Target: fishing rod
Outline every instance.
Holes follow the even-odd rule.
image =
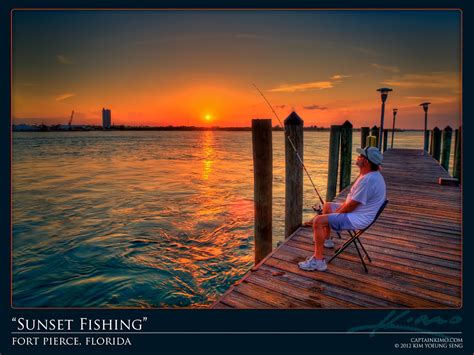
[[[273,107],[258,87],[253,83],[252,84],[262,97],[265,101],[275,116],[282,127],[283,127],[285,135],[290,143],[290,144],[296,155],[304,170],[312,185],[315,192],[316,192],[317,196],[322,204],[324,204],[324,201],[321,196],[317,189],[317,188],[312,179],[293,141],[287,131],[286,128],[275,111]],[[318,213],[322,212],[321,207],[317,210],[314,206],[313,209]]]

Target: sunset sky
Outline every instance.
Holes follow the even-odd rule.
[[[392,87],[386,106],[387,125],[392,123],[392,108],[398,107],[397,126],[404,128],[423,128],[423,112],[418,104],[430,100],[429,127],[459,126],[461,117],[461,13],[455,10],[431,11],[309,11],[228,10],[118,11],[44,11],[18,10],[13,12],[13,60],[12,107],[13,123],[67,123],[71,111],[75,110],[74,124],[101,124],[101,111],[103,107],[111,108],[113,124],[140,125],[250,126],[251,118],[274,118],[252,83],[261,89],[283,120],[293,109],[304,119],[306,125],[328,126],[350,120],[356,127],[377,125],[380,120],[380,96],[376,89],[380,87]]]

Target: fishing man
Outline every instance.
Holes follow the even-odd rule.
[[[365,149],[357,148],[358,155],[355,165],[359,167],[360,172],[359,176],[351,188],[344,203],[338,203],[326,202],[323,207],[323,213],[314,217],[312,222],[315,247],[313,255],[298,264],[301,269],[308,271],[325,271],[327,268],[327,264],[323,257],[324,247],[329,248],[334,248],[334,242],[329,238],[331,229],[338,232],[344,230],[358,230],[366,228],[374,219],[378,211],[386,199],[386,188],[384,179],[379,170],[383,159],[381,152],[376,147],[366,147]]]

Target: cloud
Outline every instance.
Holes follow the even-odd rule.
[[[308,106],[303,106],[303,109],[310,110],[326,110],[329,108],[324,106],[318,105],[313,104]]]
[[[395,73],[399,73],[400,70],[399,69],[397,66],[386,66],[375,63],[371,63],[370,65],[375,68],[379,70],[387,71],[390,72]]]
[[[458,101],[458,97],[454,96],[406,96],[405,98],[409,100],[415,100],[421,102],[444,103],[449,103],[456,102]]]
[[[290,85],[282,85],[276,88],[270,89],[269,92],[292,92],[303,91],[318,90],[329,89],[334,87],[333,83],[340,83],[343,78],[347,78],[353,75],[343,75],[337,74],[332,76],[329,80],[325,81],[321,81],[302,83]]]
[[[458,89],[460,86],[460,79],[458,73],[450,72],[434,72],[427,74],[407,74],[389,79],[382,82],[384,85],[408,88],[421,88],[444,89]]]
[[[59,95],[54,99],[57,101],[62,101],[72,97],[77,96],[73,93],[66,93]]]
[[[58,63],[63,64],[71,64],[73,63],[72,59],[69,58],[63,55],[57,55],[56,58],[58,62]]]
[[[333,75],[331,78],[331,80],[340,80],[344,78],[349,78],[353,76],[351,75],[344,75],[336,74],[338,75]]]
[[[318,81],[320,82],[315,82],[303,83],[291,85],[283,85],[272,89],[268,91],[273,92],[294,92],[301,91],[316,90],[316,89],[320,90],[325,89],[332,88],[333,86],[332,82],[328,81]]]
[[[275,105],[274,108],[277,109],[283,109],[288,105],[283,105],[285,104],[281,105]]]

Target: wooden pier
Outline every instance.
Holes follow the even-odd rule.
[[[450,176],[432,157],[422,155],[422,150],[392,149],[384,153],[383,175],[386,181],[389,204],[377,222],[360,238],[372,259],[372,263],[367,263],[370,272],[365,273],[353,244],[329,265],[326,272],[309,272],[298,269],[297,263],[313,253],[312,227],[301,227],[250,271],[213,304],[213,308],[251,308],[256,309],[279,308],[327,308],[331,309],[364,308],[376,309],[393,308],[461,308],[462,282],[461,278],[462,266],[461,187],[439,185],[438,178]],[[343,201],[348,191],[346,187],[334,201]],[[342,244],[347,234],[343,233],[343,240],[332,235],[337,247]],[[334,253],[334,249],[325,249],[326,260]]]

